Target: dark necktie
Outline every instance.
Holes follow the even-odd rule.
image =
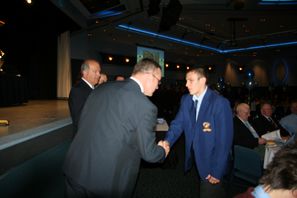
[[[197,115],[196,116],[197,112],[197,108],[198,100],[196,99],[194,99],[193,103],[194,103],[193,107],[194,105],[194,109],[193,109],[195,121],[198,119],[196,119]]]
[[[194,107],[196,111],[197,108],[198,100],[196,98],[194,101]]]

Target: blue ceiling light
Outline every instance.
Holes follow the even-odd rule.
[[[105,11],[100,11],[96,13],[92,14],[93,19],[94,18],[98,18],[100,19],[108,17],[115,16],[122,14],[124,12],[119,11],[107,10],[103,10]]]
[[[157,33],[130,26],[130,25],[121,24],[117,26],[120,30],[121,29],[132,32],[142,34],[149,36],[158,38],[167,40],[178,43],[184,44],[190,46],[191,46],[208,50],[213,51],[220,53],[222,53],[220,49],[215,48],[201,44],[185,40],[174,37],[169,36],[162,34]]]
[[[109,3],[114,3],[115,5],[112,7],[105,9],[100,10],[92,13],[92,18],[99,19],[115,16],[123,14],[126,10],[126,8],[124,4],[115,4],[116,3],[119,1],[112,1]],[[105,8],[107,6],[106,4]],[[104,6],[103,7],[104,9]]]
[[[243,48],[236,48],[227,50],[223,50],[222,49],[223,53],[227,53],[240,52],[252,50],[263,49],[265,48],[280,47],[293,45],[297,45],[297,41],[290,41],[292,42],[287,42],[271,44],[261,45],[254,46]]]
[[[207,50],[216,52],[222,54],[223,54],[248,51],[260,49],[276,47],[281,47],[286,46],[297,45],[297,41],[293,41],[287,42],[278,43],[262,45],[252,46],[244,48],[223,49],[216,48],[201,44],[185,40],[179,38],[173,37],[158,33],[146,30],[141,29],[133,26],[124,24],[121,24],[117,26],[117,28],[132,32],[149,36],[174,42],[194,47]]]
[[[297,5],[297,1],[295,0],[261,0],[260,2],[259,0],[259,5]]]

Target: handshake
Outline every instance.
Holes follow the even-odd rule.
[[[165,157],[167,157],[169,153],[170,149],[170,147],[169,142],[160,140],[158,143],[159,146],[163,147],[163,148],[165,151]]]

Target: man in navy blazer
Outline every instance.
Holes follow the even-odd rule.
[[[95,60],[91,59],[87,59],[82,63],[80,73],[81,71],[81,78],[72,88],[70,92],[69,97],[68,103],[71,116],[73,124],[73,131],[74,135],[76,134],[77,130],[78,123],[80,116],[82,110],[86,100],[93,89],[98,82],[100,76],[100,72],[101,68],[99,62]]]
[[[128,198],[132,196],[138,174],[141,159],[150,162],[156,162],[164,160],[169,151],[169,147],[162,144],[157,145],[155,142],[155,136],[154,129],[157,119],[157,107],[145,96],[151,96],[158,87],[161,77],[161,69],[158,63],[150,59],[143,59],[135,65],[131,78],[124,81],[108,82],[97,87],[89,96],[84,106],[78,126],[78,131],[74,139],[66,156],[64,167],[64,171],[66,178],[66,193],[68,197],[81,197]]]
[[[194,68],[196,69],[189,70],[186,75],[186,86],[189,90],[189,94],[184,95],[181,100],[180,108],[175,118],[171,123],[169,130],[165,138],[165,141],[171,148],[184,131],[185,139],[185,171],[189,171],[194,163],[200,176],[200,198],[223,197],[225,194],[222,184],[222,179],[227,169],[233,138],[233,132],[232,111],[228,100],[211,90],[207,85],[207,78],[204,69],[200,68]],[[196,108],[194,100],[198,100]]]

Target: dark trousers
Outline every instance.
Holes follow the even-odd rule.
[[[202,178],[200,178],[200,193],[199,198],[225,198],[226,196],[226,192],[223,183],[222,179],[219,184],[212,184]],[[195,157],[194,156],[194,152],[192,148],[191,150],[192,164],[195,168],[196,172],[197,172],[199,177],[199,172],[197,168],[195,163],[194,162]]]
[[[212,184],[207,181],[201,181],[200,184],[200,198],[224,198],[226,197],[226,193],[221,180],[220,184]]]

